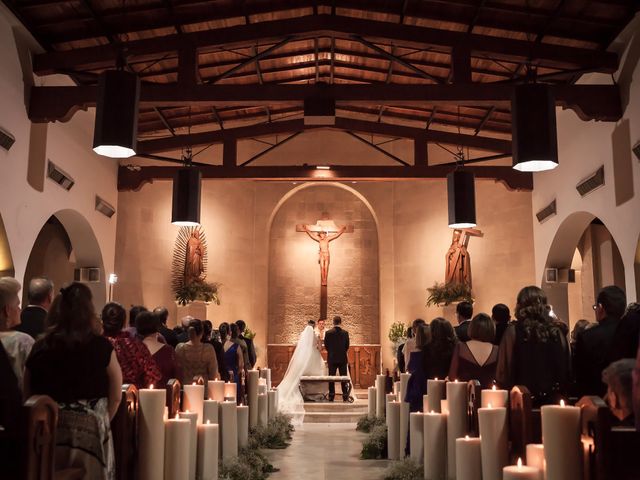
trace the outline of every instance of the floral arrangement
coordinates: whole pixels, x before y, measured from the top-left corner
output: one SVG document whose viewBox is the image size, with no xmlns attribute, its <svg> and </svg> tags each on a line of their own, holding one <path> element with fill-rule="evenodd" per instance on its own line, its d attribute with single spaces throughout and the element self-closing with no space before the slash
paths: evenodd
<svg viewBox="0 0 640 480">
<path fill-rule="evenodd" d="M 386 424 L 384 418 L 377 417 L 373 416 L 364 415 L 358 419 L 356 430 L 365 433 L 370 433 L 373 428 L 377 426 Z"/>
<path fill-rule="evenodd" d="M 459 301 L 466 301 L 473 302 L 473 299 L 471 289 L 468 284 L 451 283 L 445 284 L 436 282 L 433 287 L 427 289 L 429 295 L 427 299 L 426 306 L 430 306 L 435 305 L 439 306 L 443 305 L 446 306 Z"/>
<path fill-rule="evenodd" d="M 412 480 L 423 477 L 423 467 L 411 459 L 405 459 L 391 463 L 385 473 L 384 480 Z"/>
<path fill-rule="evenodd" d="M 210 283 L 203 280 L 198 280 L 190 283 L 185 283 L 175 290 L 175 298 L 179 305 L 185 305 L 191 302 L 198 300 L 215 303 L 216 305 L 220 305 L 220 300 L 219 289 L 222 285 L 218 282 Z"/>
<path fill-rule="evenodd" d="M 256 335 L 256 333 L 252 331 L 249 327 L 246 327 L 244 333 L 243 332 L 243 337 L 253 340 Z"/>
<path fill-rule="evenodd" d="M 265 456 L 258 450 L 248 447 L 240 450 L 237 457 L 226 459 L 221 463 L 219 471 L 219 478 L 225 480 L 264 480 L 268 477 L 270 473 L 278 471 L 269 462 Z"/>
<path fill-rule="evenodd" d="M 391 326 L 389 330 L 388 337 L 392 344 L 391 346 L 394 357 L 396 356 L 397 350 L 399 346 L 406 337 L 407 333 L 407 328 L 403 323 L 399 322 L 394 322 Z"/>
<path fill-rule="evenodd" d="M 378 425 L 373 428 L 363 443 L 361 454 L 361 459 L 385 459 L 387 456 L 387 426 L 383 423 L 382 425 Z"/>
<path fill-rule="evenodd" d="M 289 444 L 288 442 L 292 439 L 292 435 L 294 428 L 291 422 L 291 417 L 284 414 L 279 414 L 270 420 L 266 426 L 258 426 L 254 427 L 250 430 L 249 445 L 249 449 L 257 449 L 261 448 L 274 449 L 281 449 L 286 448 Z"/>
</svg>

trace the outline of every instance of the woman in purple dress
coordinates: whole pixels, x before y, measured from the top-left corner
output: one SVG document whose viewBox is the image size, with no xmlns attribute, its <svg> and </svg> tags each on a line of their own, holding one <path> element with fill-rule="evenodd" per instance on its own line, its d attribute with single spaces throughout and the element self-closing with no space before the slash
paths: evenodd
<svg viewBox="0 0 640 480">
<path fill-rule="evenodd" d="M 486 314 L 480 313 L 471 320 L 468 329 L 469 341 L 457 343 L 454 349 L 449 372 L 449 379 L 465 381 L 478 380 L 483 388 L 489 388 L 494 384 L 498 355 L 498 347 L 493 344 L 496 329 L 493 320 Z"/>
<path fill-rule="evenodd" d="M 238 327 L 234 322 L 230 325 L 223 323 L 219 327 L 224 353 L 224 360 L 226 367 L 229 372 L 230 381 L 236 382 L 237 386 L 237 398 L 240 403 L 242 396 L 242 390 L 241 379 L 239 373 L 243 371 L 244 367 L 244 360 L 241 348 L 234 340 L 238 338 Z"/>
<path fill-rule="evenodd" d="M 174 349 L 165 343 L 161 343 L 158 339 L 158 330 L 160 323 L 159 317 L 149 311 L 143 311 L 136 316 L 136 328 L 138 333 L 143 339 L 143 343 L 148 349 L 156 363 L 162 375 L 158 388 L 164 388 L 169 380 L 173 378 L 179 378 L 177 368 Z"/>
</svg>

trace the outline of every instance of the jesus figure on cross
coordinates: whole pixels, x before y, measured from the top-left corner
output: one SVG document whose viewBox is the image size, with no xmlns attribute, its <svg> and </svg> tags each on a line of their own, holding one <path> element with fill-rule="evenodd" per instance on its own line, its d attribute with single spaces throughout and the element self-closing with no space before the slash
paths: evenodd
<svg viewBox="0 0 640 480">
<path fill-rule="evenodd" d="M 303 225 L 303 230 L 314 240 L 319 243 L 319 257 L 318 262 L 320 266 L 321 280 L 321 285 L 326 287 L 327 283 L 328 273 L 330 261 L 329 243 L 337 238 L 347 230 L 347 226 L 340 227 L 337 232 L 330 235 L 325 231 L 314 232 L 309 229 L 307 225 Z"/>
</svg>

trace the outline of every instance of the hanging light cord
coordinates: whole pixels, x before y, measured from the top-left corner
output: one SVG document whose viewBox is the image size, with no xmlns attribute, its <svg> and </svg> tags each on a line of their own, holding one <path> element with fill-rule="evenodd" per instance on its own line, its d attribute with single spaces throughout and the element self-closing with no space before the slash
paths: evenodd
<svg viewBox="0 0 640 480">
<path fill-rule="evenodd" d="M 464 167 L 464 147 L 460 142 L 457 146 L 457 152 L 455 156 L 456 169 Z M 461 134 L 460 115 L 460 104 L 457 107 L 457 114 L 458 120 L 457 125 L 459 139 Z"/>
</svg>

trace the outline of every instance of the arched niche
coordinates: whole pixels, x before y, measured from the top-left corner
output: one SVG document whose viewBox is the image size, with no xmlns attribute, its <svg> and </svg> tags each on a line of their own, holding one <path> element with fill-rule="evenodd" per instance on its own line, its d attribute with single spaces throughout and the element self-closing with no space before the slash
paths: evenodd
<svg viewBox="0 0 640 480">
<path fill-rule="evenodd" d="M 3 220 L 0 214 L 0 277 L 7 276 L 14 276 L 15 272 L 13 260 L 9 243 L 4 224 Z"/>
<path fill-rule="evenodd" d="M 106 301 L 105 288 L 106 284 L 103 260 L 97 239 L 89 223 L 78 211 L 66 209 L 57 212 L 47 220 L 40 231 L 30 253 L 25 271 L 24 286 L 28 285 L 29 280 L 35 276 L 45 276 L 54 282 L 56 290 L 61 286 L 74 280 L 74 269 L 79 268 L 97 268 L 99 272 L 99 277 L 93 281 L 87 282 L 92 291 L 95 305 L 100 308 Z M 23 291 L 25 297 L 22 301 L 26 302 L 26 287 Z"/>
<path fill-rule="evenodd" d="M 379 290 L 378 233 L 376 220 L 370 206 L 357 192 L 341 184 L 305 184 L 288 193 L 279 203 L 272 213 L 269 230 L 269 243 L 268 340 L 270 344 L 293 344 L 309 319 L 318 320 L 320 313 L 320 269 L 318 263 L 318 244 L 303 232 L 296 232 L 296 225 L 315 223 L 326 212 L 337 225 L 350 224 L 354 226 L 354 232 L 345 234 L 330 243 L 330 261 L 327 291 L 327 316 L 330 324 L 332 316 L 338 315 L 342 317 L 345 328 L 349 331 L 352 344 L 378 344 L 380 339 L 379 324 Z"/>
<path fill-rule="evenodd" d="M 572 328 L 576 321 L 583 318 L 594 322 L 592 306 L 599 290 L 606 285 L 616 285 L 624 289 L 625 285 L 624 266 L 620 252 L 615 240 L 606 225 L 599 219 L 589 212 L 576 212 L 565 219 L 557 231 L 548 254 L 545 269 L 558 269 L 558 277 L 553 281 L 544 274 L 541 280 L 543 289 L 546 293 L 549 301 L 558 317 Z"/>
</svg>

